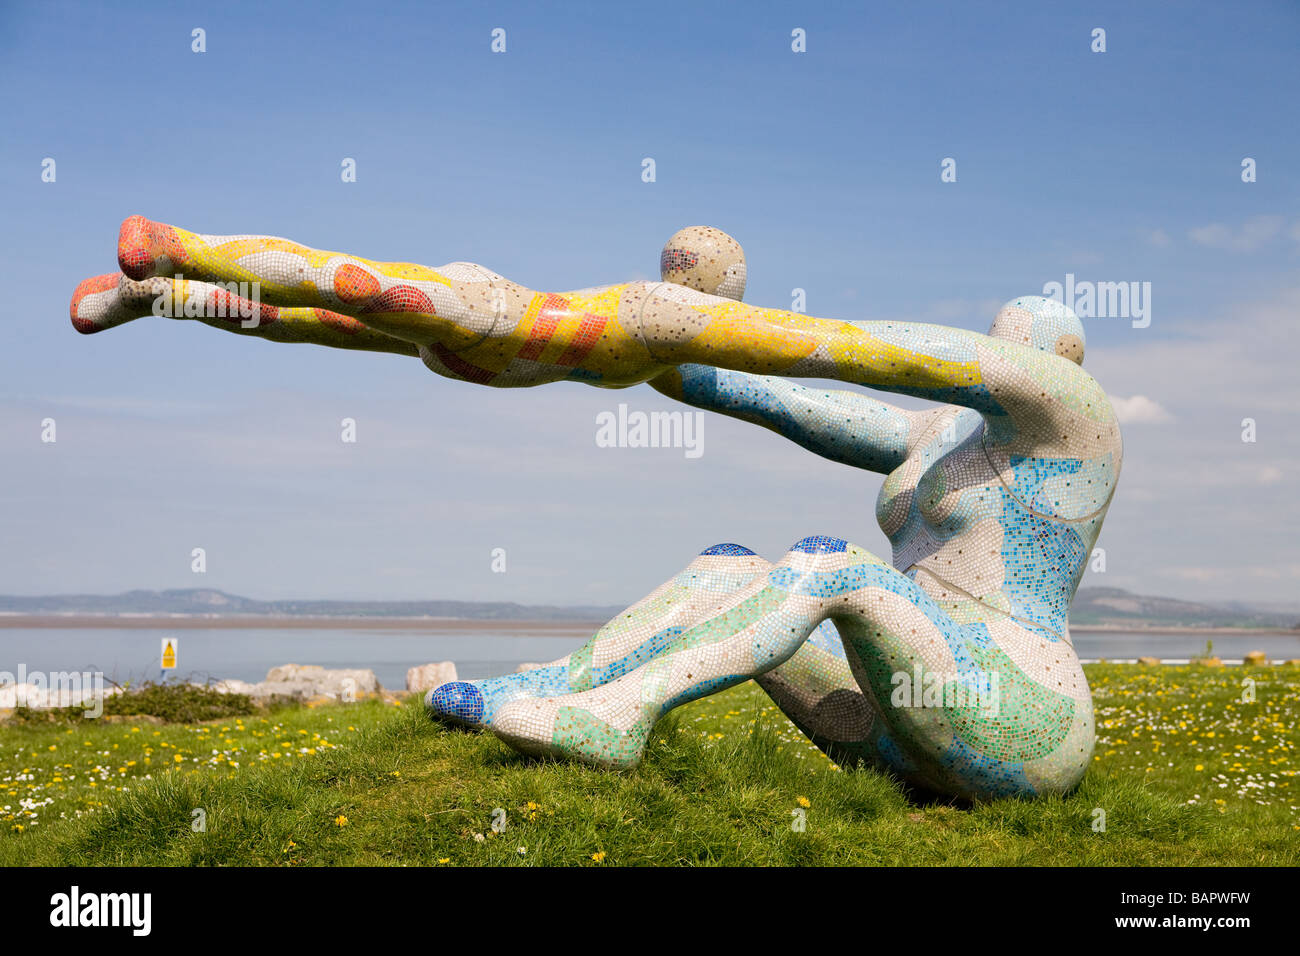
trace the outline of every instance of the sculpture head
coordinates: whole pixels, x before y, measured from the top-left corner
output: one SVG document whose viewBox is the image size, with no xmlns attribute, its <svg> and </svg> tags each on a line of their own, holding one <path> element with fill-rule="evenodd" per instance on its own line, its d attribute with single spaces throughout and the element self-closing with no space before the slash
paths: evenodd
<svg viewBox="0 0 1300 956">
<path fill-rule="evenodd" d="M 990 336 L 1027 345 L 1037 349 L 1064 357 L 1082 366 L 1085 344 L 1085 336 L 1082 324 L 1074 311 L 1060 301 L 1040 296 L 1024 296 L 1008 302 L 998 312 L 989 331 Z"/>
<path fill-rule="evenodd" d="M 660 269 L 662 280 L 689 287 L 708 294 L 721 296 L 739 301 L 743 298 L 746 279 L 746 266 L 743 250 L 736 240 L 720 230 L 705 226 L 691 226 L 678 231 L 668 241 L 661 254 Z"/>
</svg>

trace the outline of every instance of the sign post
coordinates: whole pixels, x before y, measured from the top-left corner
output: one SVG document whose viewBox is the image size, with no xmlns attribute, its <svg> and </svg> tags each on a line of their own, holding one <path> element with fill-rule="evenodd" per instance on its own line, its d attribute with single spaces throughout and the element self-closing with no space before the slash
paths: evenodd
<svg viewBox="0 0 1300 956">
<path fill-rule="evenodd" d="M 161 642 L 160 671 L 160 681 L 165 680 L 165 671 L 175 669 L 177 665 L 178 639 L 169 637 L 164 637 Z"/>
</svg>

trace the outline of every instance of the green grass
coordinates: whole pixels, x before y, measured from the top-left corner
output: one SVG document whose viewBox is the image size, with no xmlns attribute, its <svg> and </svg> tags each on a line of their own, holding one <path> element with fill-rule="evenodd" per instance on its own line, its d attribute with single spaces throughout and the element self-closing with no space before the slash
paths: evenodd
<svg viewBox="0 0 1300 956">
<path fill-rule="evenodd" d="M 184 683 L 172 684 L 147 682 L 139 686 L 123 688 L 125 692 L 104 697 L 102 711 L 105 715 L 154 717 L 169 723 L 179 722 L 190 723 L 248 716 L 258 712 L 259 708 L 248 695 L 223 693 L 211 687 Z M 85 713 L 85 706 L 47 709 L 17 708 L 10 719 L 24 723 L 66 723 Z M 291 701 L 276 701 L 279 706 L 291 706 Z"/>
<path fill-rule="evenodd" d="M 1097 758 L 1078 791 L 1065 798 L 1006 800 L 970 807 L 913 802 L 897 783 L 872 770 L 840 770 L 806 742 L 751 682 L 680 709 L 658 727 L 643 767 L 625 774 L 519 757 L 492 736 L 447 729 L 427 720 L 416 700 L 399 705 L 375 700 L 236 717 L 202 724 L 158 724 L 128 718 L 3 723 L 0 732 L 0 865 L 291 865 L 398 864 L 418 865 L 855 864 L 918 865 L 1296 865 L 1300 860 L 1300 801 L 1296 773 L 1297 725 L 1300 721 L 1300 668 L 1150 667 L 1103 664 L 1088 667 L 1100 725 Z M 1241 701 L 1246 677 L 1256 682 L 1254 703 Z M 1105 832 L 1093 830 L 1097 808 L 1106 811 Z M 194 831 L 194 810 L 203 809 L 205 829 Z M 504 810 L 505 830 L 492 830 L 497 809 Z M 798 808 L 807 818 L 802 833 L 792 826 Z"/>
</svg>

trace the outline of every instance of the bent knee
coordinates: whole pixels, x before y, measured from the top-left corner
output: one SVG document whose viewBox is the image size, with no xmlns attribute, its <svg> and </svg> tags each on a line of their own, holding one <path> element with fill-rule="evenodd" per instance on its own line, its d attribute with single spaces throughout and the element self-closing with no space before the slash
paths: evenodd
<svg viewBox="0 0 1300 956">
<path fill-rule="evenodd" d="M 819 559 L 824 559 L 833 564 L 843 563 L 876 565 L 893 571 L 892 564 L 868 550 L 843 539 L 822 535 L 804 537 L 789 548 L 787 556 L 797 555 L 808 556 L 799 563 L 811 558 L 816 564 Z"/>
<path fill-rule="evenodd" d="M 721 543 L 710 547 L 700 552 L 700 556 L 711 556 L 715 555 L 734 556 L 751 556 L 757 553 L 743 546 L 733 543 Z"/>
<path fill-rule="evenodd" d="M 791 546 L 790 551 L 811 554 L 820 554 L 839 553 L 847 551 L 849 546 L 847 541 L 837 538 L 825 536 L 810 536 L 802 539 Z"/>
</svg>

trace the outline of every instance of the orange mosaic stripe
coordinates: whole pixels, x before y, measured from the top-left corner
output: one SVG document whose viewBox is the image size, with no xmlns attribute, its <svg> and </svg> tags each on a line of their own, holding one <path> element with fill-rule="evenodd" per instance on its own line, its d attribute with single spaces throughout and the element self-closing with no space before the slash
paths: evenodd
<svg viewBox="0 0 1300 956">
<path fill-rule="evenodd" d="M 606 317 L 585 312 L 572 342 L 556 361 L 557 366 L 578 366 L 598 343 L 607 321 Z"/>
<path fill-rule="evenodd" d="M 533 319 L 528 336 L 515 357 L 533 361 L 536 361 L 558 328 L 560 318 L 568 311 L 568 301 L 561 296 L 553 294 L 537 295 L 528 306 L 527 315 Z"/>
</svg>

